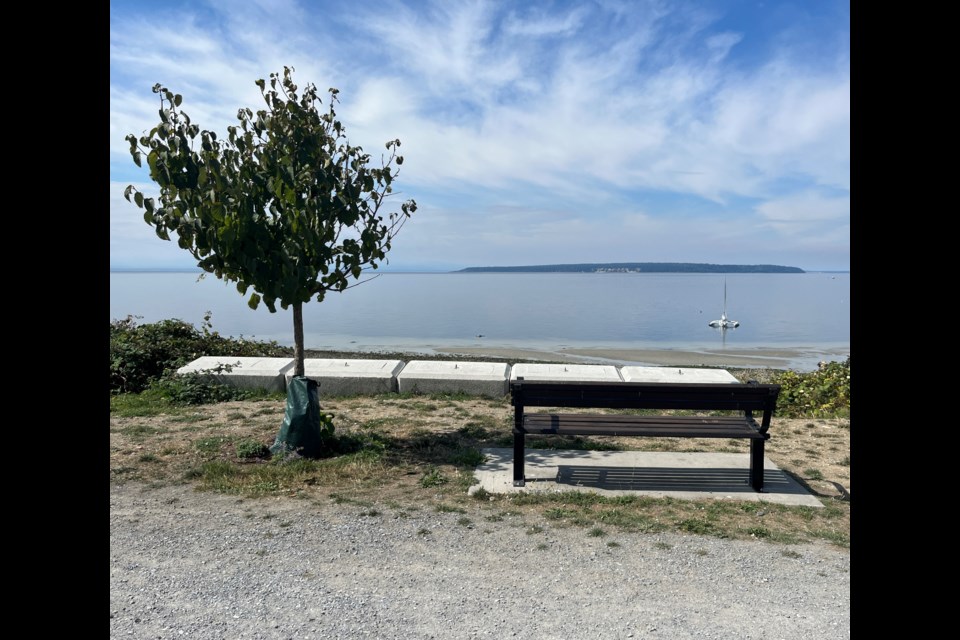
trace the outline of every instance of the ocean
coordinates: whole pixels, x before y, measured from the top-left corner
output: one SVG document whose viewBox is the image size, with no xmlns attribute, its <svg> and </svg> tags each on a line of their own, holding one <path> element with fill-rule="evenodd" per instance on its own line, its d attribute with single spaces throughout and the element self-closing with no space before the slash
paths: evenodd
<svg viewBox="0 0 960 640">
<path fill-rule="evenodd" d="M 304 304 L 305 348 L 321 350 L 430 352 L 441 348 L 492 347 L 552 350 L 571 348 L 701 350 L 749 348 L 850 350 L 850 273 L 809 272 L 798 274 L 587 273 L 383 273 L 342 293 L 329 293 L 323 302 Z M 195 272 L 110 272 L 110 320 L 135 316 L 140 324 L 175 318 L 200 327 L 208 311 L 213 330 L 225 336 L 293 344 L 292 313 L 290 309 L 271 314 L 264 306 L 252 311 L 233 285 Z M 741 323 L 737 328 L 724 330 L 708 326 L 723 313 L 726 286 L 726 316 Z"/>
</svg>

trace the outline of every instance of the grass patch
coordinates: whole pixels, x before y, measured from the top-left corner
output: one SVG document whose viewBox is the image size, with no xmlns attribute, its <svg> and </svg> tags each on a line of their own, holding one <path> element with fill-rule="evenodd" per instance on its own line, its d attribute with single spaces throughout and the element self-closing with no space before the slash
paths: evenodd
<svg viewBox="0 0 960 640">
<path fill-rule="evenodd" d="M 608 497 L 584 492 L 492 494 L 480 488 L 468 497 L 467 490 L 476 482 L 473 471 L 482 461 L 481 450 L 503 439 L 510 444 L 512 409 L 507 398 L 413 396 L 405 398 L 393 395 L 321 398 L 322 409 L 335 415 L 336 443 L 328 458 L 277 460 L 264 453 L 278 428 L 283 411 L 282 398 L 185 407 L 170 406 L 148 392 L 111 396 L 110 441 L 112 481 L 160 485 L 187 481 L 199 489 L 241 496 L 297 497 L 357 506 L 369 513 L 374 504 L 389 504 L 391 513 L 418 507 L 468 515 L 463 505 L 480 512 L 473 521 L 506 522 L 525 528 L 540 518 L 540 525 L 603 529 L 611 538 L 620 533 L 681 533 L 789 544 L 821 541 L 841 547 L 849 547 L 850 501 L 825 499 L 823 508 L 799 507 L 741 500 L 682 500 L 637 496 Z M 766 455 L 795 479 L 839 483 L 849 491 L 849 425 L 841 419 L 781 421 L 775 416 Z M 729 441 L 639 438 L 608 439 L 602 443 L 583 438 L 531 438 L 530 447 L 629 450 L 719 451 L 734 445 Z M 827 432 L 839 438 L 815 438 L 814 434 Z M 817 489 L 830 492 L 828 483 Z"/>
</svg>

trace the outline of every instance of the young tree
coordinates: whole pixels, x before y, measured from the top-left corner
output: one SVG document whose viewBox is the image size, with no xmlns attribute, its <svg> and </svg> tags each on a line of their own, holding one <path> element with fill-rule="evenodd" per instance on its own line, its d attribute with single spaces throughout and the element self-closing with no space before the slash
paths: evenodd
<svg viewBox="0 0 960 640">
<path fill-rule="evenodd" d="M 269 88 L 263 79 L 256 81 L 267 107 L 261 110 L 239 109 L 239 126 L 228 126 L 226 140 L 198 127 L 180 107 L 183 97 L 156 83 L 152 91 L 160 96 L 159 123 L 145 136 L 126 135 L 133 161 L 140 167 L 145 156 L 151 178 L 159 187 L 159 198 L 146 197 L 131 184 L 123 195 L 144 211 L 144 219 L 164 241 L 175 232 L 179 246 L 191 253 L 203 271 L 235 284 L 242 296 L 252 289 L 247 304 L 255 310 L 262 301 L 271 312 L 292 307 L 294 337 L 295 377 L 304 376 L 303 304 L 313 299 L 321 302 L 328 291 L 343 291 L 368 268 L 377 269 L 400 229 L 417 207 L 413 199 L 402 203 L 399 213 L 380 214 L 404 159 L 397 152 L 400 140 L 388 141 L 379 167 L 370 166 L 371 156 L 347 141 L 343 125 L 335 117 L 338 89 L 330 88 L 329 108 L 323 114 L 317 109 L 321 102 L 314 84 L 307 84 L 299 97 L 290 66 L 282 74 L 270 73 Z"/>
<path fill-rule="evenodd" d="M 152 91 L 160 95 L 160 123 L 144 136 L 127 135 L 131 156 L 139 167 L 145 155 L 151 178 L 160 188 L 158 203 L 130 185 L 123 195 L 145 211 L 144 218 L 164 241 L 175 231 L 179 246 L 190 252 L 204 271 L 236 284 L 241 295 L 252 289 L 247 305 L 256 310 L 261 301 L 274 313 L 278 302 L 283 309 L 293 308 L 296 375 L 303 375 L 302 305 L 315 297 L 320 303 L 328 291 L 342 291 L 368 267 L 376 270 L 404 222 L 417 208 L 413 199 L 401 204 L 402 214 L 390 213 L 385 221 L 380 212 L 398 173 L 392 165 L 402 165 L 403 157 L 397 154 L 399 139 L 385 143 L 390 154 L 379 168 L 369 167 L 370 155 L 347 142 L 343 125 L 335 117 L 338 89 L 329 88 L 330 104 L 326 113 L 318 112 L 319 99 L 315 85 L 307 85 L 299 98 L 290 67 L 285 67 L 282 78 L 276 73 L 270 74 L 269 91 L 263 79 L 257 81 L 267 107 L 263 110 L 240 109 L 237 116 L 241 126 L 228 126 L 228 139 L 222 140 L 213 132 L 200 129 L 180 107 L 183 98 L 157 83 Z"/>
</svg>

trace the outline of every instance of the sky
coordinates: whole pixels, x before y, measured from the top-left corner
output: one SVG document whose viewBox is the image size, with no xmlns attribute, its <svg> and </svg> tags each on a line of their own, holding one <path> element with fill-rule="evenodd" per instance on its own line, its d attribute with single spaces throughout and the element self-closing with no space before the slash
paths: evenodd
<svg viewBox="0 0 960 640">
<path fill-rule="evenodd" d="M 403 159 L 388 213 L 413 198 L 419 207 L 394 241 L 384 271 L 449 271 L 467 267 L 616 262 L 685 262 L 723 264 L 777 264 L 812 271 L 850 269 L 850 9 L 848 0 L 719 0 L 694 2 L 627 0 L 558 1 L 358 0 L 207 0 L 153 2 L 112 0 L 110 12 L 110 269 L 192 269 L 196 260 L 174 242 L 161 240 L 122 191 L 131 183 L 148 195 L 157 194 L 147 170 L 133 164 L 126 135 L 144 135 L 159 122 L 159 99 L 151 90 L 156 82 L 183 96 L 182 108 L 199 127 L 224 137 L 240 108 L 265 108 L 256 82 L 292 66 L 297 85 L 315 84 L 327 108 L 329 86 L 340 90 L 336 112 L 349 140 L 377 158 L 387 140 L 400 139 Z"/>
</svg>

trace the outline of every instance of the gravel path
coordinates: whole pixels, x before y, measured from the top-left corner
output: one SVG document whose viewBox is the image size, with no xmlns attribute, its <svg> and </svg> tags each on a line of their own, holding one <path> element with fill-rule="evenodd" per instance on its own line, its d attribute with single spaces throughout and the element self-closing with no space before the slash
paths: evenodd
<svg viewBox="0 0 960 640">
<path fill-rule="evenodd" d="M 314 638 L 441 639 L 504 638 L 546 639 L 695 638 L 831 640 L 850 637 L 850 552 L 823 545 L 783 546 L 757 541 L 732 541 L 692 535 L 610 533 L 604 537 L 590 537 L 582 527 L 559 528 L 513 515 L 492 523 L 477 515 L 312 503 L 289 498 L 254 500 L 197 492 L 188 487 L 146 488 L 133 483 L 110 488 L 110 638 L 271 639 Z"/>
</svg>

